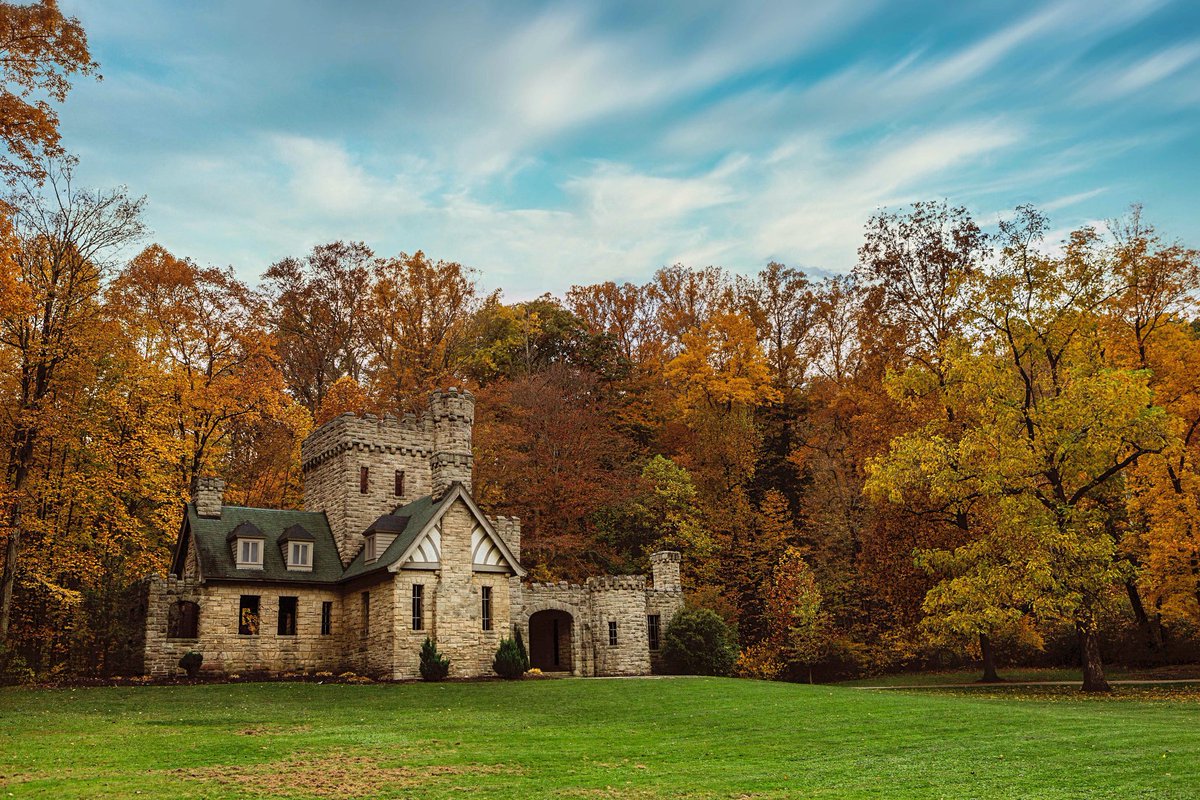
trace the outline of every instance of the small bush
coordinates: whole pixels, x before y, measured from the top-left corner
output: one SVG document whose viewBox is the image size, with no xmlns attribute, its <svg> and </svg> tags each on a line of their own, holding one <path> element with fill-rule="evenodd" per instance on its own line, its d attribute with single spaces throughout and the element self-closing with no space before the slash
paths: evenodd
<svg viewBox="0 0 1200 800">
<path fill-rule="evenodd" d="M 182 656 L 177 664 L 184 669 L 189 678 L 196 678 L 201 668 L 204 658 L 202 654 L 196 651 L 189 651 Z"/>
<path fill-rule="evenodd" d="M 768 643 L 762 642 L 748 647 L 742 651 L 738 657 L 733 669 L 733 675 L 742 678 L 761 680 L 777 680 L 784 669 L 786 665 L 775 647 Z"/>
<path fill-rule="evenodd" d="M 663 658 L 669 670 L 676 674 L 689 674 L 722 676 L 729 675 L 738 656 L 735 632 L 719 615 L 708 609 L 683 609 L 675 614 L 666 628 L 663 640 Z"/>
<path fill-rule="evenodd" d="M 448 674 L 450 663 L 449 659 L 445 658 L 440 654 L 431 638 L 427 637 L 424 641 L 420 653 L 420 661 L 419 670 L 423 681 L 433 682 L 440 681 L 446 678 Z"/>
<path fill-rule="evenodd" d="M 528 665 L 527 658 L 523 658 L 521 651 L 515 639 L 503 638 L 497 650 L 493 663 L 493 669 L 500 677 L 510 680 L 520 679 L 524 674 Z"/>
<path fill-rule="evenodd" d="M 528 672 L 530 667 L 530 663 L 527 650 L 524 644 L 520 626 L 513 625 L 515 642 L 521 659 L 523 667 L 523 672 Z"/>
</svg>

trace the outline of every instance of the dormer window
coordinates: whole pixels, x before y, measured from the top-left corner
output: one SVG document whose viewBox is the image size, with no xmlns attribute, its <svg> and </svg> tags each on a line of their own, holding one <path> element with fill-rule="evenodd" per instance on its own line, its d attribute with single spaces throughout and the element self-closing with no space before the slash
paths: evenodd
<svg viewBox="0 0 1200 800">
<path fill-rule="evenodd" d="M 251 522 L 242 522 L 231 531 L 227 538 L 231 545 L 236 569 L 263 570 L 265 534 Z"/>
<path fill-rule="evenodd" d="M 306 543 L 294 542 L 290 544 L 289 551 L 288 568 L 303 567 L 311 567 L 311 546 Z"/>
<path fill-rule="evenodd" d="M 286 568 L 290 571 L 312 571 L 315 539 L 311 533 L 301 525 L 297 524 L 289 527 L 285 530 L 279 540 L 281 551 Z"/>
<path fill-rule="evenodd" d="M 261 541 L 250 539 L 240 539 L 239 544 L 238 566 L 241 567 L 252 565 L 262 566 Z"/>
<path fill-rule="evenodd" d="M 364 556 L 365 561 L 369 563 L 374 561 L 378 558 L 377 549 L 376 551 L 377 543 L 376 537 L 373 533 L 365 537 Z"/>
</svg>

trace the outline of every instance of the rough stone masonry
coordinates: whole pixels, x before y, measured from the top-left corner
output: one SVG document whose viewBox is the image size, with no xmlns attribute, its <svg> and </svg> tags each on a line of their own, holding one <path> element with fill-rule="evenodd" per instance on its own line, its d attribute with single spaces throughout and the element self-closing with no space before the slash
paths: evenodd
<svg viewBox="0 0 1200 800">
<path fill-rule="evenodd" d="M 652 581 L 641 575 L 592 577 L 582 583 L 530 583 L 522 580 L 520 519 L 486 516 L 472 497 L 474 398 L 468 391 L 435 391 L 424 414 L 403 417 L 344 414 L 315 429 L 303 443 L 304 510 L 248 508 L 223 504 L 224 484 L 217 478 L 201 478 L 185 511 L 170 574 L 150 580 L 146 606 L 145 671 L 158 677 L 177 673 L 180 656 L 192 650 L 203 654 L 203 670 L 220 673 L 353 672 L 381 679 L 416 678 L 420 645 L 429 636 L 450 660 L 452 677 L 488 676 L 499 640 L 520 629 L 536 668 L 584 676 L 646 674 L 656 665 L 662 631 L 682 603 L 679 552 L 657 552 L 651 557 Z"/>
</svg>

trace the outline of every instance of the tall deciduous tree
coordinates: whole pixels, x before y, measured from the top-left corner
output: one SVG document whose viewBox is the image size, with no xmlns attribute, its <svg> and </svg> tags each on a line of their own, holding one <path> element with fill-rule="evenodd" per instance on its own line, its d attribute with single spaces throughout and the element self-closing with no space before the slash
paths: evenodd
<svg viewBox="0 0 1200 800">
<path fill-rule="evenodd" d="M 23 183 L 8 203 L 14 212 L 17 246 L 7 259 L 15 268 L 22 299 L 14 311 L 0 320 L 0 342 L 19 377 L 11 407 L 10 438 L 6 448 L 5 482 L 6 504 L 2 520 L 7 538 L 3 575 L 0 579 L 0 643 L 6 642 L 21 552 L 21 538 L 27 512 L 26 485 L 35 462 L 36 451 L 55 419 L 46 406 L 57 388 L 64 366 L 79 355 L 82 333 L 96 320 L 101 283 L 114 253 L 142 235 L 141 200 L 131 199 L 124 190 L 92 191 L 79 188 L 72 179 L 71 162 L 50 165 L 47 175 L 50 191 L 43 192 L 31 183 Z"/>
</svg>

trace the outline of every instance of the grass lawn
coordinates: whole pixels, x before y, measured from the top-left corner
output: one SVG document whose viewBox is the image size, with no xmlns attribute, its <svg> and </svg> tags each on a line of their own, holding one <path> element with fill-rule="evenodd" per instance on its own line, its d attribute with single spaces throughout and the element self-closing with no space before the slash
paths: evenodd
<svg viewBox="0 0 1200 800">
<path fill-rule="evenodd" d="M 689 797 L 1192 798 L 1200 796 L 1200 693 L 1120 694 L 1113 700 L 948 693 L 880 692 L 843 687 L 690 678 L 382 685 L 248 684 L 34 690 L 0 689 L 0 797 L 323 798 L 331 797 L 630 798 Z"/>
</svg>

